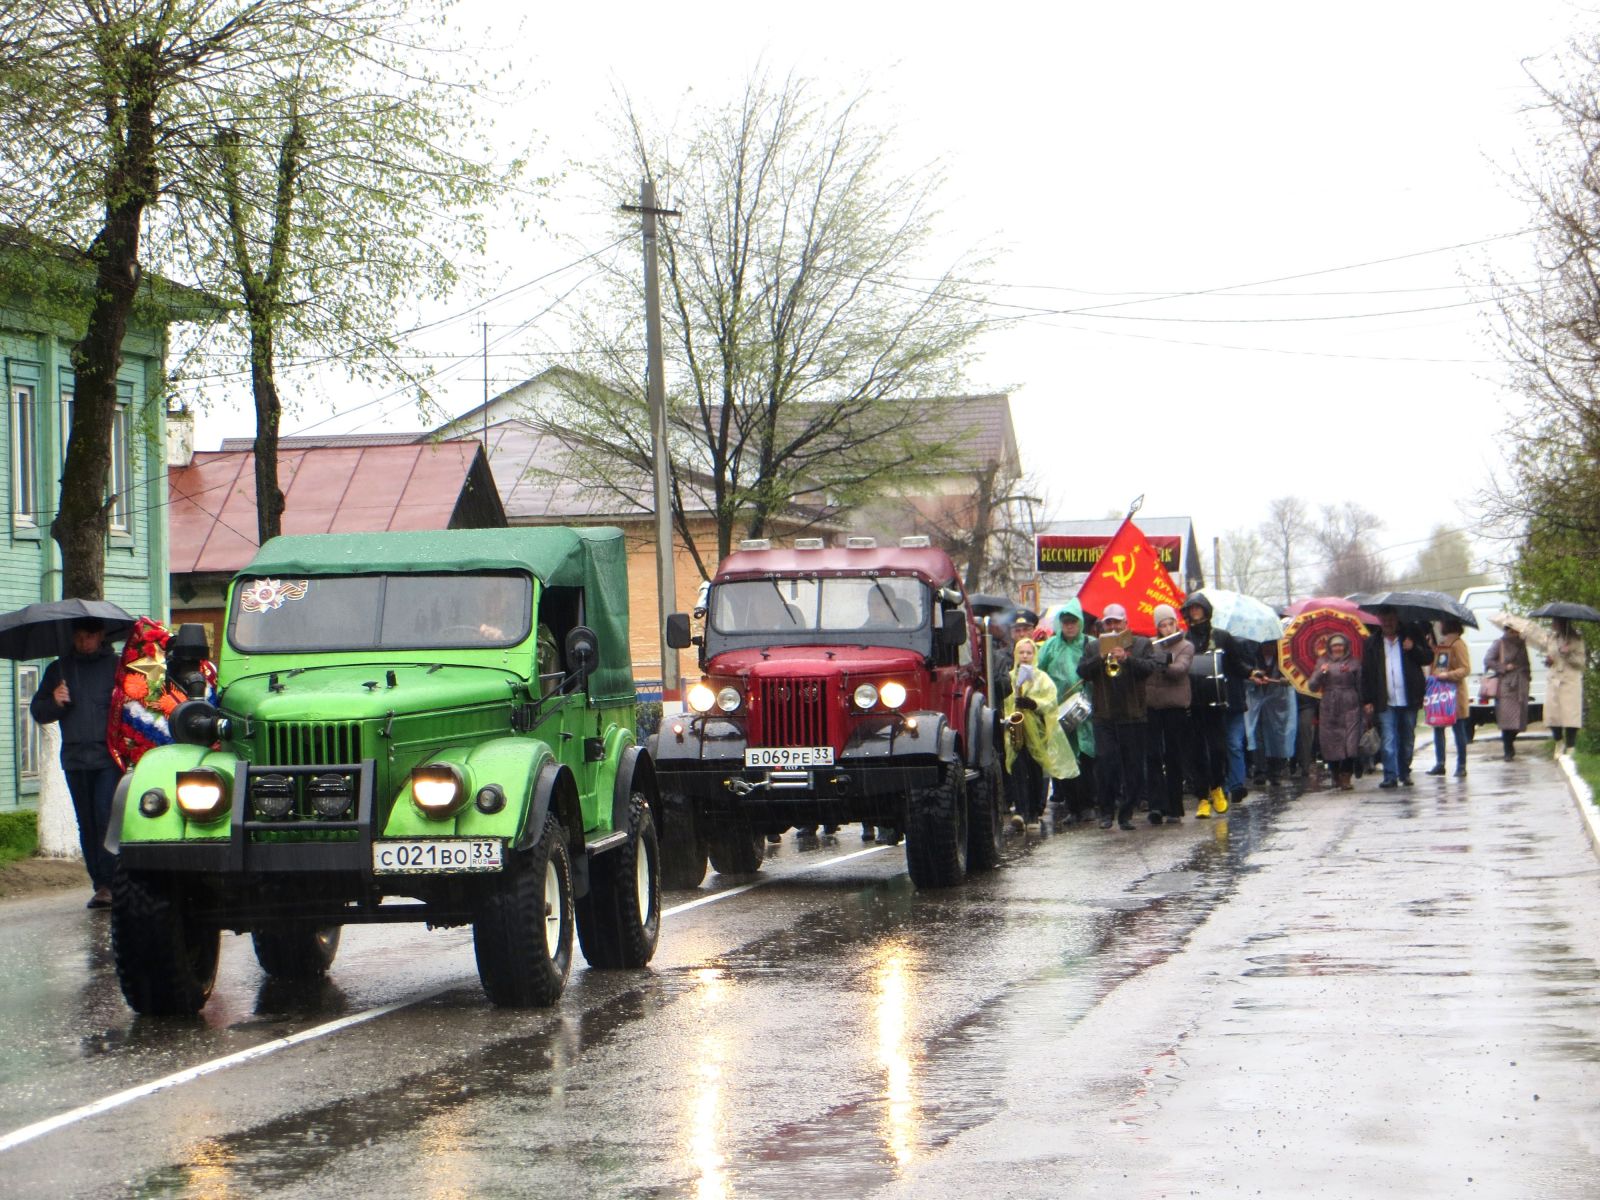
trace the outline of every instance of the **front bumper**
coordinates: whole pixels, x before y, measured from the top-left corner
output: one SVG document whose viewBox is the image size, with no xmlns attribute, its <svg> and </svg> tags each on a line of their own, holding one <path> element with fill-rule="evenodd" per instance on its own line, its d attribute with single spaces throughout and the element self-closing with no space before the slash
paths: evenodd
<svg viewBox="0 0 1600 1200">
<path fill-rule="evenodd" d="M 653 761 L 662 790 L 690 800 L 702 815 L 745 818 L 756 824 L 844 823 L 857 820 L 892 820 L 903 811 L 909 793 L 938 785 L 949 767 L 940 756 L 942 717 L 935 713 L 914 713 L 915 723 L 911 730 L 900 716 L 860 722 L 833 765 L 792 769 L 746 767 L 743 723 L 707 715 L 663 722 Z"/>
</svg>

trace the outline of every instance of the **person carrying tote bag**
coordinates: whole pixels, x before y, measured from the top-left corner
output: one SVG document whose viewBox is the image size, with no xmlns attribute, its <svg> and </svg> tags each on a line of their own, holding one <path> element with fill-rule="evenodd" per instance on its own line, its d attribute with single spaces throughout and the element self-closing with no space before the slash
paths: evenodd
<svg viewBox="0 0 1600 1200">
<path fill-rule="evenodd" d="M 1445 774 L 1445 723 L 1452 727 L 1456 752 L 1455 776 L 1466 777 L 1466 755 L 1469 735 L 1468 722 L 1464 719 L 1470 705 L 1466 681 L 1471 672 L 1470 654 L 1463 638 L 1464 626 L 1452 617 L 1440 621 L 1440 638 L 1435 644 L 1428 686 L 1430 690 L 1448 687 L 1453 695 L 1453 721 L 1435 723 L 1430 714 L 1429 723 L 1434 725 L 1434 741 L 1435 763 L 1428 771 L 1428 775 L 1441 776 Z"/>
</svg>

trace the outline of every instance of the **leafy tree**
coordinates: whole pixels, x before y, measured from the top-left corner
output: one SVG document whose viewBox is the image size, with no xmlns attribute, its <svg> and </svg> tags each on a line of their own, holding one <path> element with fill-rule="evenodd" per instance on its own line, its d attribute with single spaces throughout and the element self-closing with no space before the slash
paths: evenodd
<svg viewBox="0 0 1600 1200">
<path fill-rule="evenodd" d="M 760 75 L 735 102 L 697 112 L 686 135 L 655 130 L 629 105 L 621 117 L 622 151 L 593 175 L 613 198 L 635 195 L 640 176 L 667 182 L 681 218 L 659 224 L 674 520 L 704 574 L 710 570 L 684 516 L 695 500 L 687 481 L 698 478 L 715 521 L 717 556 L 728 553 L 737 535 L 762 537 L 773 517 L 797 502 L 820 514 L 838 513 L 881 493 L 899 475 L 937 464 L 948 449 L 914 398 L 953 392 L 977 332 L 972 290 L 959 279 L 979 265 L 969 261 L 932 276 L 922 263 L 932 231 L 936 171 L 893 172 L 888 164 L 890 137 L 862 121 L 860 99 L 819 98 L 813 85 L 793 76 L 777 84 Z M 565 376 L 565 399 L 537 418 L 570 447 L 573 472 L 621 494 L 637 495 L 650 467 L 639 272 L 631 262 L 615 268 L 607 301 L 579 317 L 580 370 Z"/>
<path fill-rule="evenodd" d="M 246 345 L 257 423 L 255 458 L 259 541 L 279 534 L 284 499 L 278 484 L 277 443 L 282 409 L 276 369 L 280 357 L 323 351 L 354 374 L 410 379 L 396 357 L 395 312 L 400 303 L 445 295 L 458 281 L 458 264 L 482 250 L 481 205 L 506 192 L 521 164 L 499 174 L 489 167 L 490 149 L 472 139 L 465 93 L 434 75 L 437 51 L 422 55 L 392 36 L 356 41 L 317 40 L 230 97 L 201 156 L 204 218 L 188 251 L 208 286 L 234 303 L 234 334 Z"/>
<path fill-rule="evenodd" d="M 97 274 L 88 311 L 70 314 L 81 335 L 71 351 L 76 391 L 58 508 L 51 532 L 62 554 L 64 592 L 89 598 L 102 595 L 103 551 L 112 498 L 106 495 L 122 346 L 148 256 L 140 245 L 148 216 L 160 203 L 186 195 L 186 172 L 197 151 L 196 134 L 230 89 L 310 37 L 346 37 L 354 5 L 304 0 L 0 0 L 0 205 L 0 217 L 39 238 L 85 250 Z"/>
<path fill-rule="evenodd" d="M 1508 466 L 1483 495 L 1485 516 L 1516 543 L 1512 582 L 1519 599 L 1529 605 L 1552 598 L 1600 605 L 1600 178 L 1594 167 L 1600 156 L 1600 36 L 1589 34 L 1573 42 L 1564 55 L 1545 68 L 1529 72 L 1538 91 L 1539 152 L 1522 175 L 1523 190 L 1535 215 L 1535 262 L 1514 268 L 1519 285 L 1491 276 L 1499 297 L 1500 332 L 1511 386 L 1523 399 L 1504 432 Z M 1592 747 L 1600 738 L 1600 673 L 1591 668 L 1587 677 L 1586 735 Z"/>
</svg>

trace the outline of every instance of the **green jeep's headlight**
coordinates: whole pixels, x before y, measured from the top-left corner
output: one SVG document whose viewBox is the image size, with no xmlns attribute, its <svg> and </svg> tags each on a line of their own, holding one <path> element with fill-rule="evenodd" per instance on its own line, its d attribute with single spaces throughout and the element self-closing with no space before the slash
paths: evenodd
<svg viewBox="0 0 1600 1200">
<path fill-rule="evenodd" d="M 415 806 L 426 816 L 435 819 L 443 819 L 453 815 L 465 801 L 466 793 L 463 781 L 455 768 L 446 764 L 433 764 L 415 768 L 410 775 Z"/>
<path fill-rule="evenodd" d="M 210 822 L 222 814 L 228 807 L 227 789 L 223 779 L 217 772 L 204 768 L 180 772 L 177 776 L 176 785 L 177 805 L 187 818 L 202 823 Z"/>
</svg>

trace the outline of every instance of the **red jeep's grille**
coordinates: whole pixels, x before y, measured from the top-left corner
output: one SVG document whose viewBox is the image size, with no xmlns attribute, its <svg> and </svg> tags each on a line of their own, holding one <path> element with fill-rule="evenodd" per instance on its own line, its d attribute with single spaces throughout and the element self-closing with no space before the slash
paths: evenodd
<svg viewBox="0 0 1600 1200">
<path fill-rule="evenodd" d="M 769 678 L 760 679 L 757 684 L 758 718 L 751 740 L 756 745 L 801 747 L 831 745 L 826 718 L 828 689 L 826 678 Z"/>
</svg>

